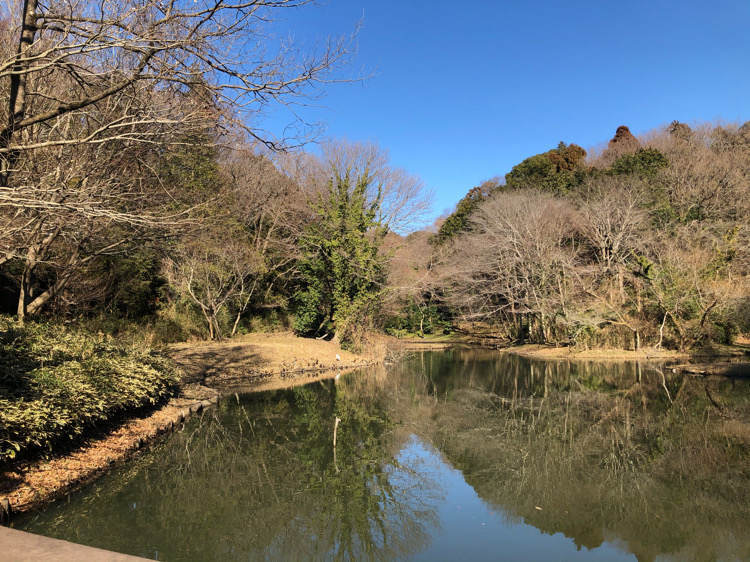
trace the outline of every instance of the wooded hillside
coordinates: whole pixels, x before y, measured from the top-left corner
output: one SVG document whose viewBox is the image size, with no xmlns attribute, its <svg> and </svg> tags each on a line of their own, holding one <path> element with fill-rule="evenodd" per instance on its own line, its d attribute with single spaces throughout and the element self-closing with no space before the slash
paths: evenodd
<svg viewBox="0 0 750 562">
<path fill-rule="evenodd" d="M 602 152 L 588 155 L 580 146 L 561 144 L 555 149 L 527 158 L 506 174 L 504 183 L 496 180 L 470 190 L 453 214 L 445 219 L 432 239 L 433 257 L 422 287 L 426 302 L 439 302 L 455 321 L 481 322 L 509 340 L 587 346 L 607 345 L 635 349 L 645 345 L 685 350 L 716 343 L 731 343 L 737 335 L 750 329 L 750 122 L 740 126 L 703 125 L 693 128 L 677 122 L 636 139 L 623 125 Z"/>
</svg>

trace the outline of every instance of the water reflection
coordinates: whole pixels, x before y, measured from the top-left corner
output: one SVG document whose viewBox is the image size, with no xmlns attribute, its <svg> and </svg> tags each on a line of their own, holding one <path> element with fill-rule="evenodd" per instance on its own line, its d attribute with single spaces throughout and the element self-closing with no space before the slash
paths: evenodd
<svg viewBox="0 0 750 562">
<path fill-rule="evenodd" d="M 451 559 L 585 558 L 594 559 L 750 559 L 750 489 L 750 394 L 747 380 L 678 378 L 661 365 L 539 362 L 487 351 L 457 350 L 417 354 L 387 371 L 372 370 L 296 389 L 230 398 L 200 420 L 194 420 L 161 447 L 64 502 L 16 524 L 29 530 L 123 552 L 164 560 Z M 332 437 L 335 417 L 341 418 L 334 452 Z"/>
<path fill-rule="evenodd" d="M 598 363 L 538 362 L 510 356 L 496 357 L 489 353 L 458 351 L 415 358 L 415 366 L 404 365 L 404 376 L 417 369 L 423 374 L 422 391 L 413 393 L 420 405 L 429 409 L 429 422 L 420 425 L 418 432 L 434 443 L 483 499 L 508 515 L 550 534 L 563 533 L 581 547 L 591 549 L 613 540 L 642 560 L 672 557 L 679 560 L 750 560 L 750 534 L 746 531 L 750 518 L 750 391 L 748 380 L 675 376 L 665 366 L 629 363 Z"/>
</svg>

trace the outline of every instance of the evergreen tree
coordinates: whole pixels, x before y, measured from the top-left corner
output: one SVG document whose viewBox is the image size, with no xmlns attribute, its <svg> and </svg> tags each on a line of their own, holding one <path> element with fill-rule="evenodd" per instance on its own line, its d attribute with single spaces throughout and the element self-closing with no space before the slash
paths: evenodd
<svg viewBox="0 0 750 562">
<path fill-rule="evenodd" d="M 436 235 L 432 238 L 431 242 L 438 246 L 457 235 L 470 229 L 469 228 L 471 215 L 479 206 L 484 201 L 494 192 L 502 188 L 499 180 L 493 179 L 484 182 L 480 185 L 473 188 L 458 203 L 455 211 L 445 219 Z"/>
<path fill-rule="evenodd" d="M 375 198 L 368 197 L 372 180 L 368 172 L 353 179 L 350 170 L 342 175 L 335 172 L 325 192 L 315 206 L 317 218 L 307 229 L 301 240 L 304 257 L 300 266 L 304 286 L 297 294 L 297 312 L 294 329 L 299 335 L 335 334 L 335 339 L 350 345 L 356 337 L 356 332 L 370 320 L 385 277 L 384 263 L 379 249 L 386 230 L 376 219 L 381 201 L 381 190 L 377 188 Z"/>
<path fill-rule="evenodd" d="M 538 189 L 557 194 L 565 194 L 573 190 L 582 183 L 586 173 L 584 162 L 586 151 L 578 145 L 560 142 L 557 148 L 548 151 L 528 158 L 516 165 L 512 169 L 505 177 L 507 189 Z"/>
</svg>

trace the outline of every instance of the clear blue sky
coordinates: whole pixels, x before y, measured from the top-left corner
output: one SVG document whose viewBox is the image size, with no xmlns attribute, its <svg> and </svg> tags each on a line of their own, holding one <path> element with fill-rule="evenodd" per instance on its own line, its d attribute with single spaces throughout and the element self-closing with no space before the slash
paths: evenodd
<svg viewBox="0 0 750 562">
<path fill-rule="evenodd" d="M 299 109 L 307 120 L 325 122 L 327 136 L 360 141 L 374 141 L 390 151 L 393 163 L 421 177 L 436 194 L 434 217 L 454 206 L 469 188 L 490 177 L 503 174 L 526 157 L 554 147 L 559 141 L 574 142 L 586 148 L 606 142 L 622 123 L 638 134 L 677 119 L 684 122 L 750 120 L 750 0 L 628 1 L 500 1 L 452 2 L 440 0 L 330 0 L 285 15 L 284 23 L 300 42 L 350 32 L 361 19 L 357 55 L 344 73 L 355 77 L 362 69 L 375 75 L 363 84 L 332 85 L 314 107 Z"/>
</svg>

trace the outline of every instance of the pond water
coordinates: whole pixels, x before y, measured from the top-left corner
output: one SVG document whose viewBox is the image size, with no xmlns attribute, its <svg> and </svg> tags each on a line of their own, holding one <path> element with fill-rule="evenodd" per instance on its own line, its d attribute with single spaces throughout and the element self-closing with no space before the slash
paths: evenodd
<svg viewBox="0 0 750 562">
<path fill-rule="evenodd" d="M 540 362 L 485 350 L 455 350 L 419 353 L 387 368 L 373 368 L 295 389 L 231 396 L 140 457 L 44 511 L 16 519 L 14 527 L 79 543 L 161 560 L 750 560 L 750 387 L 747 380 L 680 378 L 662 366 L 631 363 Z"/>
</svg>

